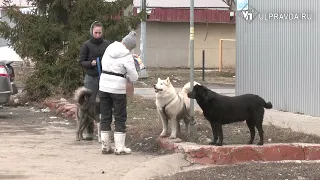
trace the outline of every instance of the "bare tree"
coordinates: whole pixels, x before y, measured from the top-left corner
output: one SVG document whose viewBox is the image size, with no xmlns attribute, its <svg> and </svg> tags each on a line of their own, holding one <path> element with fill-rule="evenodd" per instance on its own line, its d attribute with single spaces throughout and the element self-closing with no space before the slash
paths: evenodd
<svg viewBox="0 0 320 180">
<path fill-rule="evenodd" d="M 229 10 L 231 11 L 235 11 L 236 5 L 236 0 L 221 0 L 224 2 L 229 6 Z"/>
</svg>

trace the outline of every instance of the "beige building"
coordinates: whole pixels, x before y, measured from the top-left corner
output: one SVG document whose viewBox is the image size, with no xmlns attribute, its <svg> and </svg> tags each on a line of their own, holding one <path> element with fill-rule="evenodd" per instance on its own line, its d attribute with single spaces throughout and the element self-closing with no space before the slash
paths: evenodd
<svg viewBox="0 0 320 180">
<path fill-rule="evenodd" d="M 162 0 L 168 3 L 161 3 L 163 7 L 156 7 L 161 5 L 156 3 L 157 1 L 148 0 L 149 4 L 149 15 L 147 23 L 146 66 L 149 67 L 189 67 L 189 31 L 190 27 L 189 16 L 189 8 L 184 6 L 189 6 L 188 3 L 182 4 L 175 3 L 174 7 L 170 7 L 170 1 Z M 215 0 L 205 0 L 197 4 L 195 1 L 195 38 L 194 42 L 195 52 L 195 68 L 202 68 L 202 51 L 205 50 L 205 68 L 219 68 L 219 45 L 220 39 L 230 39 L 235 40 L 236 36 L 236 31 L 234 17 L 229 14 L 228 6 L 221 1 Z M 235 67 L 236 44 L 235 41 L 229 41 L 225 40 L 222 44 L 222 57 L 223 67 Z M 140 48 L 139 46 L 135 49 L 135 53 L 140 54 Z M 139 35 L 138 45 L 140 43 L 140 28 L 136 30 Z M 134 11 L 140 6 L 137 2 L 134 6 Z M 179 1 L 182 2 L 189 2 L 188 0 L 186 1 Z"/>
</svg>

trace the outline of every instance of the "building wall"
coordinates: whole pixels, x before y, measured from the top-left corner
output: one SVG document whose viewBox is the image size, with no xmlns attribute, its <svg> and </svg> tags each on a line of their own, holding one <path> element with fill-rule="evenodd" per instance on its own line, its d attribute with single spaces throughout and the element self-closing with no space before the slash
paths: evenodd
<svg viewBox="0 0 320 180">
<path fill-rule="evenodd" d="M 235 39 L 236 35 L 235 28 L 235 24 L 208 24 L 208 29 L 206 24 L 200 23 L 195 25 L 195 67 L 202 67 L 202 53 L 205 49 L 205 66 L 211 68 L 218 68 L 219 64 L 219 43 L 220 39 Z M 222 56 L 223 66 L 228 67 L 235 68 L 236 56 L 236 42 L 227 41 L 223 41 L 222 50 Z"/>
<path fill-rule="evenodd" d="M 189 33 L 190 23 L 176 23 L 154 22 L 147 22 L 147 34 L 146 67 L 189 67 Z M 207 31 L 207 25 L 202 23 L 195 23 L 195 67 L 198 68 L 202 67 L 202 50 L 205 50 L 206 67 L 211 68 L 218 67 L 219 61 L 219 38 L 235 38 L 235 24 L 208 24 L 208 33 L 206 41 L 204 41 Z M 223 49 L 223 60 L 226 66 L 234 66 L 235 62 L 235 43 L 225 42 Z M 138 34 L 138 40 L 137 44 L 140 44 L 140 28 L 136 30 Z M 138 45 L 134 52 L 140 54 L 140 48 Z"/>
<path fill-rule="evenodd" d="M 189 42 L 189 23 L 169 23 L 151 22 L 147 22 L 147 36 L 146 41 L 147 45 L 146 54 L 146 67 L 188 67 Z M 141 32 L 140 28 L 136 30 L 138 34 L 138 39 L 137 44 L 140 45 L 140 31 Z M 138 46 L 135 50 L 136 53 L 140 54 L 140 46 Z"/>
<path fill-rule="evenodd" d="M 258 17 L 250 24 L 242 19 L 237 17 L 237 26 L 236 30 L 237 40 L 237 51 L 236 56 L 237 60 L 236 77 L 236 94 L 253 93 L 260 95 L 267 101 L 271 101 L 275 109 L 293 112 L 297 112 L 315 116 L 320 116 L 320 70 L 319 52 L 320 42 L 319 30 L 320 26 L 320 15 L 317 10 L 320 5 L 320 0 L 310 0 L 305 2 L 298 0 L 284 0 L 280 1 L 274 0 L 265 1 L 255 0 L 250 0 L 250 4 L 261 13 L 268 13 L 272 12 L 285 13 L 300 13 L 304 12 L 313 14 L 312 20 L 308 21 L 295 20 L 270 20 L 266 21 L 262 20 Z"/>
</svg>

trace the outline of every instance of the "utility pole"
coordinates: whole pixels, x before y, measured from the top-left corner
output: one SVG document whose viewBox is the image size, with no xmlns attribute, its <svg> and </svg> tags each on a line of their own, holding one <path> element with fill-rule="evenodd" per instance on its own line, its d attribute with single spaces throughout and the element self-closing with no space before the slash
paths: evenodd
<svg viewBox="0 0 320 180">
<path fill-rule="evenodd" d="M 190 33 L 189 50 L 190 68 L 190 89 L 193 89 L 194 83 L 194 0 L 190 0 Z M 194 117 L 194 100 L 190 98 L 190 113 L 191 117 Z M 192 133 L 196 132 L 195 131 L 195 127 L 192 127 Z"/>
<path fill-rule="evenodd" d="M 140 48 L 140 56 L 145 67 L 147 67 L 146 62 L 146 20 L 142 20 L 144 21 L 141 21 L 141 25 Z M 141 11 L 140 12 L 142 11 L 146 12 L 146 0 L 140 0 L 140 7 Z M 141 69 L 139 77 L 142 78 L 146 78 L 148 77 L 147 73 L 146 68 L 142 70 Z M 147 18 L 147 15 L 144 17 Z"/>
</svg>

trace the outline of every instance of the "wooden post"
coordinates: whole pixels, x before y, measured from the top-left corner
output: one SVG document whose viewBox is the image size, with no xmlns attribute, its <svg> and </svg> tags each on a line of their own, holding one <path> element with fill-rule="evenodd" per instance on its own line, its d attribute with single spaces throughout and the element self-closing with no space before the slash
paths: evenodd
<svg viewBox="0 0 320 180">
<path fill-rule="evenodd" d="M 205 78 L 205 50 L 203 50 L 202 55 L 202 79 L 204 82 Z"/>
</svg>

